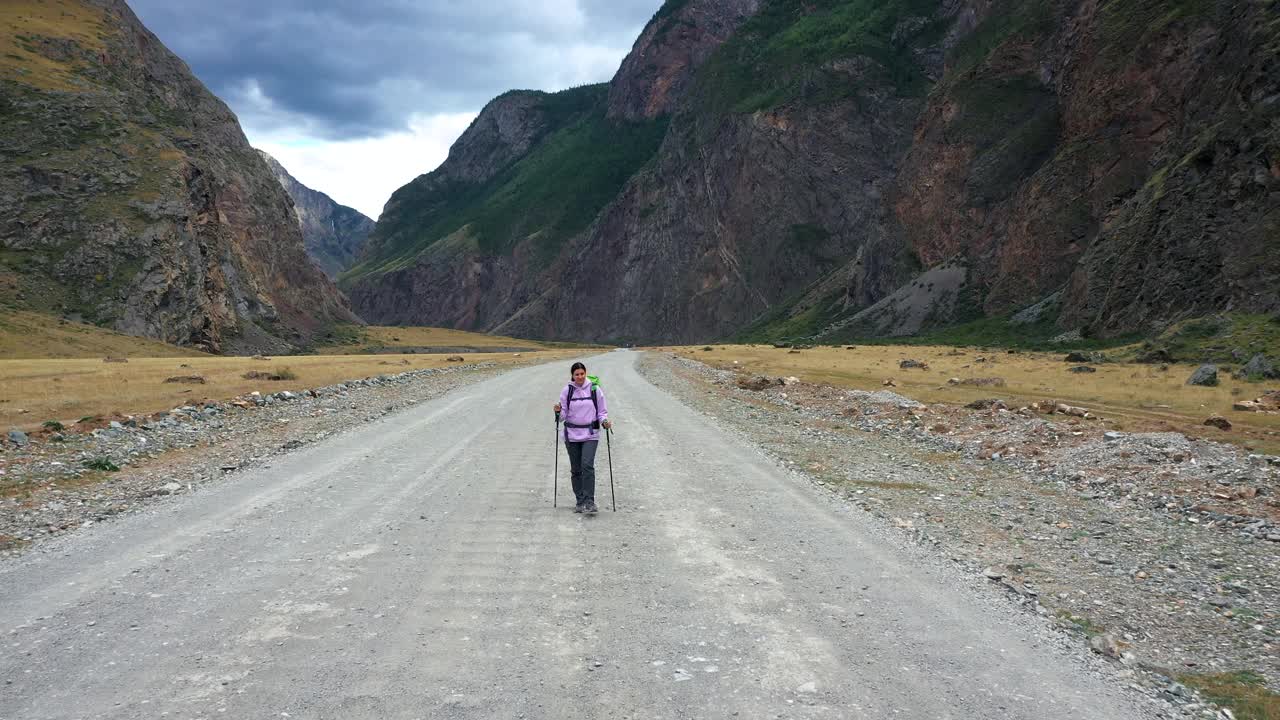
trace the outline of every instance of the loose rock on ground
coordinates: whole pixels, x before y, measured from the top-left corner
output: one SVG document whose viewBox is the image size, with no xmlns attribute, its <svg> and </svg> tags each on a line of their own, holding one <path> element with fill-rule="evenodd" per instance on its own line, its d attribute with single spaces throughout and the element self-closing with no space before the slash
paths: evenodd
<svg viewBox="0 0 1280 720">
<path fill-rule="evenodd" d="M 1182 675 L 1244 670 L 1260 674 L 1272 690 L 1280 690 L 1280 459 L 1174 433 L 1127 433 L 1111 430 L 1085 408 L 1021 408 L 994 397 L 966 408 L 923 404 L 889 391 L 871 393 L 803 382 L 756 391 L 739 388 L 733 375 L 684 358 L 650 356 L 643 365 L 647 378 L 757 443 L 791 468 L 1007 591 L 1009 598 L 1081 637 L 1081 647 L 1119 662 L 1137 685 L 1199 717 L 1227 717 L 1193 691 L 1168 693 Z"/>
</svg>

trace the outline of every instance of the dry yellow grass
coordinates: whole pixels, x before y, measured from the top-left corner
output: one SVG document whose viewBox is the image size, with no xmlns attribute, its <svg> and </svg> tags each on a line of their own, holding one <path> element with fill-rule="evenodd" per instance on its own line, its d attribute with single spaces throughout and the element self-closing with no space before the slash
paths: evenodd
<svg viewBox="0 0 1280 720">
<path fill-rule="evenodd" d="M 372 326 L 364 327 L 348 326 L 341 329 L 340 333 L 350 338 L 351 342 L 320 346 L 317 351 L 323 354 L 349 354 L 367 352 L 380 349 L 409 348 L 446 348 L 451 347 L 543 349 L 557 345 L 528 340 L 449 329 L 424 327 L 390 327 Z"/>
<path fill-rule="evenodd" d="M 49 38 L 74 41 L 90 52 L 99 52 L 105 47 L 101 36 L 106 27 L 103 11 L 78 0 L 4 0 L 0 5 L 0 72 L 3 76 L 41 89 L 62 90 L 77 90 L 81 85 L 75 77 L 75 62 L 56 60 L 33 50 L 34 38 Z"/>
<path fill-rule="evenodd" d="M 721 368 L 769 376 L 796 376 L 805 381 L 868 390 L 884 389 L 884 380 L 895 379 L 897 392 L 924 402 L 966 403 L 976 399 L 994 397 L 1026 401 L 1053 399 L 1090 409 L 1127 430 L 1172 429 L 1199 436 L 1247 443 L 1269 451 L 1280 451 L 1280 416 L 1232 411 L 1233 400 L 1251 399 L 1280 384 L 1256 384 L 1233 380 L 1220 372 L 1221 386 L 1212 388 L 1185 386 L 1194 366 L 1177 364 L 1162 372 L 1158 366 L 1120 363 L 1096 365 L 1097 373 L 1076 375 L 1068 370 L 1077 364 L 1063 361 L 1064 354 L 991 352 L 931 346 L 859 346 L 851 351 L 841 348 L 815 348 L 796 352 L 764 346 L 724 345 L 707 352 L 700 347 L 665 348 Z M 1008 386 L 983 388 L 947 385 L 949 378 L 1003 377 Z M 1214 413 L 1228 418 L 1236 427 L 1229 433 L 1202 426 L 1203 421 Z M 908 358 L 928 362 L 929 370 L 899 369 L 899 361 Z"/>
<path fill-rule="evenodd" d="M 0 359 L 99 358 L 106 356 L 121 357 L 195 357 L 204 355 L 195 351 L 156 341 L 123 334 L 90 325 L 63 321 L 39 313 L 20 311 L 1 311 L 0 316 Z"/>
<path fill-rule="evenodd" d="M 437 328 L 344 328 L 346 334 L 358 343 L 333 346 L 327 353 L 262 359 L 210 356 L 192 350 L 25 311 L 0 311 L 0 427 L 36 428 L 48 419 L 68 424 L 83 417 L 116 414 L 145 414 L 204 399 L 221 400 L 256 391 L 300 390 L 353 379 L 451 365 L 447 358 L 456 353 L 356 354 L 373 348 L 416 347 L 532 348 L 528 351 L 461 353 L 467 362 L 488 361 L 506 364 L 581 356 L 583 349 L 549 347 L 543 343 Z M 245 379 L 246 372 L 273 374 L 286 367 L 296 376 L 286 380 Z M 203 384 L 165 383 L 167 378 L 194 375 L 205 379 Z M 108 358 L 127 358 L 129 362 L 104 362 Z"/>
<path fill-rule="evenodd" d="M 341 352 L 345 354 L 352 352 L 363 352 L 380 348 L 409 347 L 523 347 L 536 348 L 545 347 L 542 343 L 529 340 L 462 331 L 445 328 L 404 328 L 371 326 L 359 328 L 351 326 L 346 329 L 353 342 L 318 347 L 320 352 Z"/>
<path fill-rule="evenodd" d="M 107 363 L 99 359 L 0 360 L 0 427 L 36 428 L 48 419 L 68 424 L 86 416 L 150 413 L 205 399 L 226 399 L 256 391 L 265 393 L 317 387 L 353 379 L 456 364 L 447 362 L 447 355 L 288 356 L 263 360 L 237 357 L 135 358 L 125 363 Z M 581 354 L 570 350 L 550 350 L 523 354 L 493 353 L 465 356 L 466 362 L 489 361 L 505 364 L 564 358 Z M 272 372 L 284 368 L 290 369 L 297 379 L 277 381 L 243 379 L 243 375 L 251 371 Z M 195 375 L 205 378 L 206 384 L 165 383 L 166 378 Z"/>
</svg>

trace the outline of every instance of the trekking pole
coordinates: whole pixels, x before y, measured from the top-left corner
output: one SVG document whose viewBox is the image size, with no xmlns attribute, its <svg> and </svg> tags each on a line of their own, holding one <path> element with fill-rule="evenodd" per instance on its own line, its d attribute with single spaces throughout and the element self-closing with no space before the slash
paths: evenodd
<svg viewBox="0 0 1280 720">
<path fill-rule="evenodd" d="M 555 458 L 553 476 L 553 508 L 558 507 L 558 471 L 559 441 L 560 433 L 559 428 L 561 417 L 558 411 L 555 415 L 555 442 L 554 447 L 555 453 Z"/>
<path fill-rule="evenodd" d="M 611 458 L 611 429 L 606 429 L 607 453 L 610 477 L 611 495 L 613 510 L 616 514 L 616 492 L 614 486 Z"/>
</svg>

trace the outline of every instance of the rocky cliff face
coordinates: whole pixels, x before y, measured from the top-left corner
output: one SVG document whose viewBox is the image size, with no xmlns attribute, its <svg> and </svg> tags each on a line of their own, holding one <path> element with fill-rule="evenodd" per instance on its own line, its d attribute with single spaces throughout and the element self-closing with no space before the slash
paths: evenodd
<svg viewBox="0 0 1280 720">
<path fill-rule="evenodd" d="M 395 192 L 369 240 L 363 261 L 341 278 L 356 307 L 383 322 L 491 328 L 513 316 L 536 297 L 568 241 L 585 230 L 638 168 L 651 159 L 666 127 L 662 120 L 633 122 L 606 118 L 607 88 L 599 84 L 552 94 L 536 92 L 511 92 L 490 103 L 458 141 L 441 167 Z"/>
<path fill-rule="evenodd" d="M 773 0 L 721 3 L 672 0 L 651 21 L 608 89 L 603 121 L 611 134 L 633 122 L 662 123 L 662 140 L 650 158 L 618 168 L 626 174 L 590 211 L 592 216 L 549 236 L 539 224 L 522 224 L 496 243 L 482 221 L 464 222 L 457 208 L 478 219 L 502 206 L 509 215 L 537 206 L 513 201 L 515 190 L 440 184 L 473 168 L 487 182 L 518 176 L 568 140 L 528 118 L 505 115 L 514 127 L 488 137 L 527 139 L 527 144 L 464 135 L 456 163 L 432 174 L 432 194 L 399 193 L 401 211 L 374 235 L 414 232 L 416 242 L 393 254 L 372 248 L 363 265 L 388 270 L 357 277 L 351 292 L 367 318 L 409 323 L 439 323 L 532 336 L 623 341 L 698 341 L 739 335 L 800 337 L 905 334 L 1036 305 L 1036 321 L 1100 335 L 1150 331 L 1171 320 L 1219 311 L 1270 312 L 1280 309 L 1277 213 L 1280 206 L 1280 91 L 1277 68 L 1280 6 L 1222 0 L 1142 0 L 1112 4 L 1083 0 Z M 407 220 L 426 211 L 455 218 L 442 226 Z M 564 187 L 538 199 L 556 205 L 574 196 Z"/>
<path fill-rule="evenodd" d="M 759 10 L 761 0 L 685 0 L 681 2 L 667 2 L 646 27 L 621 65 L 610 87 L 608 117 L 632 120 L 651 119 L 672 113 L 687 96 L 698 68 L 749 18 Z"/>
<path fill-rule="evenodd" d="M 374 221 L 353 208 L 338 204 L 325 194 L 310 188 L 297 181 L 275 158 L 261 150 L 257 151 L 292 200 L 301 228 L 306 252 L 331 279 L 353 265 L 361 253 L 365 242 L 374 225 Z"/>
<path fill-rule="evenodd" d="M 88 320 L 125 332 L 222 352 L 285 351 L 332 321 L 355 321 L 341 294 L 305 254 L 301 232 L 289 198 L 245 138 L 232 112 L 192 76 L 188 67 L 146 30 L 122 0 L 73 0 L 55 5 L 29 0 L 0 4 L 0 159 L 0 288 L 8 288 L 5 303 Z"/>
<path fill-rule="evenodd" d="M 1143 1 L 1130 3 L 1056 2 L 995 2 L 989 17 L 958 49 L 923 115 L 894 195 L 894 211 L 904 238 L 928 266 L 959 256 L 974 267 L 972 298 L 984 315 L 1001 315 L 1066 288 L 1059 325 L 1101 335 L 1151 331 L 1170 319 L 1222 311 L 1265 312 L 1280 309 L 1280 254 L 1276 245 L 1280 189 L 1274 169 L 1280 153 L 1280 78 L 1275 51 L 1280 34 L 1280 13 L 1273 7 L 1249 3 Z"/>
</svg>

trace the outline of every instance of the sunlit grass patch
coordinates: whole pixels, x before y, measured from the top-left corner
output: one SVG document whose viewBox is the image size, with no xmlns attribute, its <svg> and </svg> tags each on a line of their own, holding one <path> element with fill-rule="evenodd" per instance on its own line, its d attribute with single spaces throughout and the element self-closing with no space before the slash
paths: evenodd
<svg viewBox="0 0 1280 720">
<path fill-rule="evenodd" d="M 1235 401 L 1257 397 L 1269 386 L 1236 379 L 1222 372 L 1219 387 L 1196 387 L 1185 384 L 1196 366 L 1188 364 L 1155 365 L 1121 362 L 1095 363 L 1096 372 L 1083 374 L 1070 372 L 1078 363 L 1064 362 L 1065 353 L 1015 352 L 944 346 L 890 345 L 859 345 L 853 348 L 823 346 L 800 350 L 759 345 L 719 345 L 713 353 L 702 352 L 701 346 L 670 349 L 685 357 L 750 376 L 782 377 L 795 376 L 804 381 L 867 391 L 890 390 L 924 403 L 966 404 L 979 399 L 1000 398 L 1015 410 L 1019 404 L 1051 400 L 1084 407 L 1106 420 L 1108 429 L 1131 431 L 1175 431 L 1194 436 L 1244 444 L 1264 452 L 1280 452 L 1280 415 L 1233 411 Z M 949 382 L 973 378 L 1001 378 L 1005 384 L 999 387 L 979 387 Z M 1228 433 L 1202 424 L 1212 414 L 1229 418 L 1235 427 Z M 904 358 L 923 362 L 928 368 L 901 368 Z"/>
<path fill-rule="evenodd" d="M 41 43 L 50 40 L 74 43 L 87 52 L 99 53 L 105 48 L 102 36 L 106 26 L 104 12 L 88 3 L 71 0 L 4 0 L 0 5 L 0 72 L 3 76 L 37 88 L 53 90 L 74 90 L 80 87 L 75 81 L 76 62 L 71 59 L 63 60 L 41 51 Z"/>
<path fill-rule="evenodd" d="M 1208 699 L 1231 710 L 1239 720 L 1280 720 L 1280 695 L 1268 689 L 1262 677 L 1254 672 L 1245 670 L 1208 675 L 1187 674 L 1178 678 L 1183 684 L 1198 689 Z"/>
<path fill-rule="evenodd" d="M 360 344 L 335 346 L 336 354 L 290 356 L 286 358 L 219 357 L 200 354 L 170 345 L 75 324 L 60 325 L 58 319 L 22 312 L 18 318 L 36 321 L 11 323 L 12 316 L 0 314 L 0 352 L 7 347 L 25 353 L 14 359 L 0 359 L 0 426 L 36 429 L 44 422 L 69 424 L 77 418 L 152 413 L 184 405 L 223 400 L 254 392 L 299 391 L 351 380 L 431 368 L 457 366 L 448 360 L 453 354 L 408 353 L 389 346 L 377 354 L 348 354 L 363 349 Z M 407 343 L 510 346 L 530 348 L 528 352 L 461 353 L 467 362 L 522 363 L 533 357 L 543 360 L 578 358 L 597 350 L 548 348 L 545 344 L 458 331 L 423 328 L 376 328 L 371 331 Z M 64 357 L 32 357 L 24 355 L 33 351 L 22 344 L 25 336 L 35 347 Z M 203 379 L 200 383 L 165 382 L 178 377 Z"/>
</svg>

